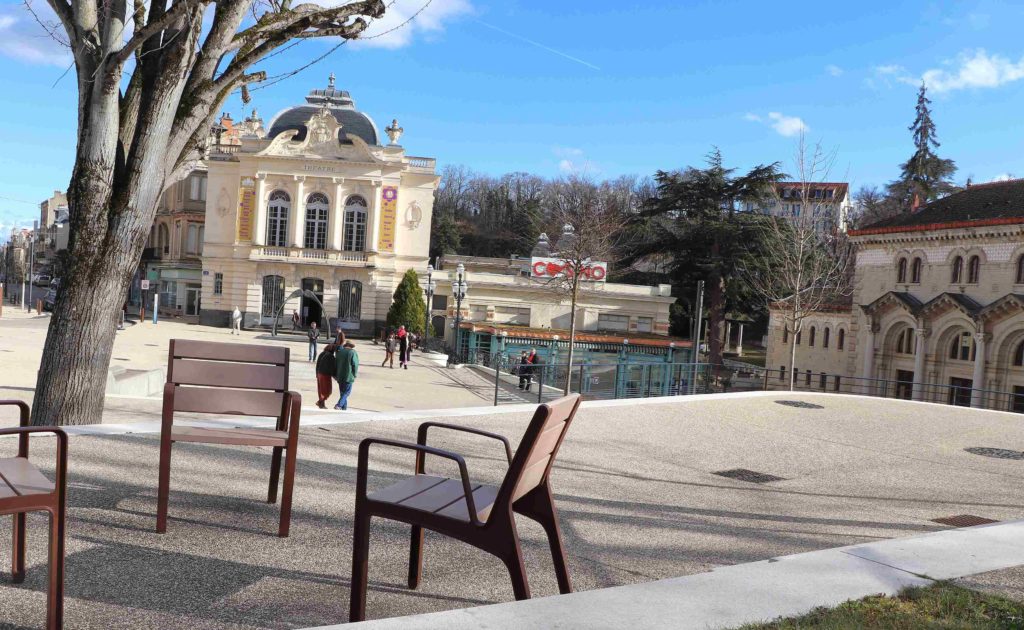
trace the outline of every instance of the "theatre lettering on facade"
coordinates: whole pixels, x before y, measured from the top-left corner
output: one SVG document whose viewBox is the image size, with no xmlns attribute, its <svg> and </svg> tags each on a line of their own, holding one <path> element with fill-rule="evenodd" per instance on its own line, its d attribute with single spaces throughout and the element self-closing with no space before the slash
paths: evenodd
<svg viewBox="0 0 1024 630">
<path fill-rule="evenodd" d="M 369 335 L 383 322 L 398 282 L 407 269 L 425 270 L 427 261 L 434 191 L 438 182 L 434 158 L 410 157 L 398 143 L 402 130 L 395 122 L 385 130 L 391 143 L 383 144 L 373 119 L 357 110 L 349 93 L 335 88 L 333 75 L 327 88 L 311 90 L 304 104 L 281 111 L 270 123 L 267 137 L 243 136 L 237 151 L 209 161 L 203 276 L 202 322 L 225 326 L 236 305 L 243 313 L 246 327 L 289 321 L 296 311 L 303 322 L 331 320 L 342 329 Z"/>
<path fill-rule="evenodd" d="M 1024 179 L 971 186 L 910 213 L 848 232 L 857 249 L 853 299 L 849 306 L 840 305 L 810 317 L 797 337 L 784 333 L 781 318 L 773 312 L 769 331 L 768 366 L 780 374 L 796 368 L 800 385 L 825 383 L 831 389 L 835 378 L 856 378 L 854 391 L 953 404 L 979 406 L 1024 412 Z M 789 367 L 790 343 L 798 344 L 796 365 Z"/>
</svg>

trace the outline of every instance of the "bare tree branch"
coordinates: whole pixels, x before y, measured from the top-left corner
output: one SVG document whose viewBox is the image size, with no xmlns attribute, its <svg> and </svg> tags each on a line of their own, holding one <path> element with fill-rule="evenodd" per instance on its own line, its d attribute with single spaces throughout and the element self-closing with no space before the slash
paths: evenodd
<svg viewBox="0 0 1024 630">
<path fill-rule="evenodd" d="M 150 38 L 158 35 L 188 15 L 193 8 L 205 8 L 210 0 L 178 0 L 171 8 L 157 19 L 150 22 L 140 29 L 136 28 L 135 32 L 129 40 L 114 56 L 115 63 L 123 63 Z M 139 10 L 139 3 L 136 2 L 134 16 Z M 137 27 L 140 21 L 135 21 Z"/>
</svg>

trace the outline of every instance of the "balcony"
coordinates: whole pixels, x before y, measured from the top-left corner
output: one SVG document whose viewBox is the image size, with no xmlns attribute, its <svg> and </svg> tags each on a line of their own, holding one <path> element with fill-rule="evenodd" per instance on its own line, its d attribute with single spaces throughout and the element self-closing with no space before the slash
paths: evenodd
<svg viewBox="0 0 1024 630">
<path fill-rule="evenodd" d="M 435 171 L 436 159 L 423 157 L 407 156 L 405 162 L 411 171 L 427 173 L 433 174 Z"/>
<path fill-rule="evenodd" d="M 359 267 L 366 266 L 368 261 L 368 253 L 363 251 L 347 251 L 265 246 L 254 246 L 250 251 L 249 259 L 254 260 L 285 261 L 336 266 L 354 266 Z"/>
</svg>

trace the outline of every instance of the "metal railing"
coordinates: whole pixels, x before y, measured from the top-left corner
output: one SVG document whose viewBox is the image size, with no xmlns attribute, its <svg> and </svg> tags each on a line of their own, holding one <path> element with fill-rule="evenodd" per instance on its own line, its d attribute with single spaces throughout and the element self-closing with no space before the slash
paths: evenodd
<svg viewBox="0 0 1024 630">
<path fill-rule="evenodd" d="M 731 362 L 725 365 L 701 363 L 660 362 L 655 360 L 595 361 L 587 360 L 572 363 L 540 363 L 528 366 L 524 372 L 517 355 L 476 350 L 461 353 L 460 362 L 485 370 L 491 377 L 494 388 L 494 404 L 525 402 L 541 402 L 561 396 L 568 381 L 570 392 L 582 394 L 585 399 L 621 399 L 749 391 L 789 391 L 789 371 L 748 366 Z M 1024 413 L 1024 390 L 1011 392 L 932 383 L 915 383 L 903 380 L 852 377 L 825 373 L 800 371 L 792 391 L 864 395 Z M 527 374 L 529 378 L 529 391 L 519 387 Z"/>
</svg>

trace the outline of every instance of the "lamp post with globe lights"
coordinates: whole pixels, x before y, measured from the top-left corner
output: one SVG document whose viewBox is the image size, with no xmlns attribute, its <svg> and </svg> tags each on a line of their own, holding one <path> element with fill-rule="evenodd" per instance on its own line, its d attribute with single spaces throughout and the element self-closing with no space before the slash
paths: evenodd
<svg viewBox="0 0 1024 630">
<path fill-rule="evenodd" d="M 461 326 L 461 306 L 462 302 L 466 297 L 468 290 L 468 285 L 465 279 L 465 268 L 463 264 L 459 263 L 456 269 L 455 276 L 452 282 L 452 295 L 456 302 L 456 313 L 454 325 L 453 349 L 449 356 L 448 364 L 453 365 L 458 364 L 458 357 Z"/>
</svg>

